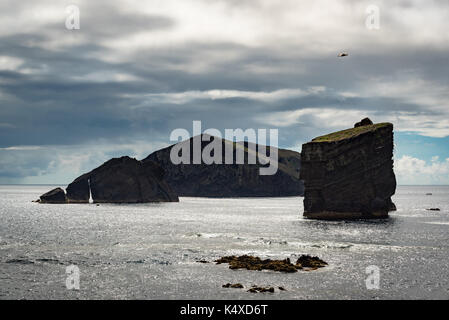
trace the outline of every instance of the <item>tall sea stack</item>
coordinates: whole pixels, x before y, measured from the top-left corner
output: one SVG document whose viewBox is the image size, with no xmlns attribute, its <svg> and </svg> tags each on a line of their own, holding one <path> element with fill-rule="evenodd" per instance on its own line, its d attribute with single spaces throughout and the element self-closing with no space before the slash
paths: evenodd
<svg viewBox="0 0 449 320">
<path fill-rule="evenodd" d="M 396 181 L 393 169 L 393 125 L 389 123 L 374 124 L 367 118 L 356 124 L 354 128 L 336 132 L 316 138 L 302 146 L 300 179 L 304 180 L 305 191 L 304 204 L 304 216 L 308 218 L 333 220 L 334 219 L 383 218 L 388 217 L 388 212 L 396 209 L 390 198 L 395 193 Z"/>
</svg>

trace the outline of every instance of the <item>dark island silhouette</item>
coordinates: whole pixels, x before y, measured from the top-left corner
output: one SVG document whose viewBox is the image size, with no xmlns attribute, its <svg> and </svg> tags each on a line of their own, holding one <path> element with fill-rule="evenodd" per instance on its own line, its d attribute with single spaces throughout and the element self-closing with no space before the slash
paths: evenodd
<svg viewBox="0 0 449 320">
<path fill-rule="evenodd" d="M 88 203 L 91 196 L 94 203 L 135 203 L 158 202 L 175 202 L 179 200 L 177 195 L 163 179 L 164 171 L 158 164 L 150 161 L 144 162 L 125 156 L 120 158 L 114 158 L 106 162 L 99 167 L 75 179 L 72 183 L 68 185 L 66 195 L 63 189 L 57 188 L 41 196 L 40 203 Z"/>
<path fill-rule="evenodd" d="M 224 151 L 226 145 L 231 149 L 235 160 L 237 152 L 243 152 L 244 162 L 240 164 L 224 164 L 188 163 L 173 164 L 171 157 L 172 146 L 156 151 L 141 161 L 127 157 L 115 158 L 108 161 L 99 167 L 75 179 L 67 188 L 67 194 L 62 188 L 56 188 L 41 196 L 39 202 L 44 203 L 88 203 L 91 197 L 94 203 L 127 203 L 172 202 L 179 201 L 179 196 L 224 198 L 231 197 L 277 197 L 302 195 L 305 188 L 304 207 L 304 217 L 315 219 L 340 219 L 383 218 L 388 217 L 388 212 L 396 209 L 390 197 L 395 194 L 396 180 L 393 168 L 393 125 L 389 123 L 373 124 L 370 119 L 366 118 L 355 124 L 353 128 L 332 133 L 318 137 L 303 145 L 301 154 L 290 150 L 267 147 L 268 153 L 265 157 L 273 151 L 278 153 L 277 164 L 278 169 L 274 175 L 259 175 L 259 169 L 267 164 L 259 163 L 259 159 L 253 164 L 249 164 L 248 158 L 259 152 L 259 145 L 246 142 L 234 142 L 215 137 L 217 143 L 221 143 Z M 176 145 L 192 146 L 195 136 Z M 201 153 L 210 142 L 210 136 L 204 142 L 201 135 Z"/>
<path fill-rule="evenodd" d="M 77 178 L 67 187 L 66 194 L 62 188 L 56 188 L 41 196 L 39 202 L 44 203 L 88 203 L 91 196 L 94 203 L 132 203 L 165 202 L 179 201 L 178 196 L 225 198 L 234 197 L 279 197 L 303 195 L 303 182 L 299 179 L 300 153 L 284 149 L 277 149 L 278 154 L 277 171 L 274 175 L 259 175 L 259 169 L 266 165 L 258 161 L 254 164 L 248 164 L 249 153 L 257 153 L 259 145 L 246 142 L 233 142 L 213 136 L 223 145 L 227 144 L 232 145 L 234 160 L 238 151 L 242 151 L 244 155 L 244 164 L 223 164 L 208 164 L 173 164 L 170 158 L 170 151 L 175 145 L 156 151 L 141 161 L 129 157 L 115 158 L 108 161 L 96 169 Z M 201 151 L 210 143 L 202 140 Z M 194 137 L 180 143 L 192 144 Z M 266 147 L 268 155 L 274 148 Z"/>
<path fill-rule="evenodd" d="M 190 164 L 173 164 L 170 158 L 171 150 L 175 145 L 156 151 L 141 161 L 152 161 L 161 165 L 165 171 L 165 178 L 167 182 L 179 196 L 228 198 L 233 197 L 275 197 L 298 196 L 303 195 L 304 190 L 303 183 L 299 178 L 300 164 L 300 153 L 285 149 L 277 149 L 278 157 L 277 165 L 278 169 L 274 175 L 260 175 L 260 168 L 265 166 L 258 161 L 254 164 L 249 164 L 248 158 L 250 154 L 258 155 L 259 145 L 246 142 L 235 142 L 215 137 L 222 145 L 222 150 L 225 150 L 227 144 L 232 146 L 233 159 L 237 158 L 237 152 L 242 151 L 244 155 L 244 164 L 225 164 L 223 154 L 221 164 L 205 164 L 202 160 L 201 164 L 192 164 L 193 153 L 190 154 Z M 193 137 L 179 144 L 189 144 L 190 150 L 193 150 Z M 210 142 L 201 140 L 201 153 Z M 262 157 L 270 153 L 273 147 L 266 147 L 267 151 Z"/>
</svg>

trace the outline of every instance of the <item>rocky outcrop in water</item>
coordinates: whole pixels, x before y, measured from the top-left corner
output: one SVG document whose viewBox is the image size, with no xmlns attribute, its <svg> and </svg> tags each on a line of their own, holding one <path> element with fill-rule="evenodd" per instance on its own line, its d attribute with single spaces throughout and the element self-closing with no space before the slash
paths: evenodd
<svg viewBox="0 0 449 320">
<path fill-rule="evenodd" d="M 74 180 L 67 188 L 67 195 L 65 196 L 64 191 L 59 188 L 58 195 L 66 197 L 66 202 L 71 203 L 88 203 L 91 195 L 94 203 L 136 203 L 159 202 L 166 202 L 179 201 L 178 197 L 163 179 L 164 171 L 158 164 L 148 161 L 144 163 L 135 159 L 129 157 L 113 158 L 92 171 L 81 176 Z"/>
<path fill-rule="evenodd" d="M 69 202 L 73 202 L 88 201 L 86 197 L 89 193 L 89 187 L 94 203 L 133 203 L 162 202 L 179 201 L 177 196 L 163 179 L 164 171 L 159 165 L 153 162 L 143 162 L 127 157 L 121 157 L 112 159 L 90 172 L 76 179 L 67 187 L 67 197 Z"/>
<path fill-rule="evenodd" d="M 235 284 L 228 283 L 224 285 L 221 287 L 226 288 L 231 288 L 240 289 L 245 287 L 243 285 L 239 283 Z"/>
<path fill-rule="evenodd" d="M 391 196 L 395 193 L 396 181 L 393 169 L 393 127 L 392 123 L 368 124 L 372 121 L 363 119 L 355 128 L 341 131 L 313 139 L 312 141 L 303 145 L 301 156 L 301 178 L 305 183 L 304 216 L 309 218 L 322 219 L 382 218 L 388 216 L 388 212 L 396 208 L 391 200 Z"/>
<path fill-rule="evenodd" d="M 66 203 L 67 201 L 66 195 L 63 189 L 61 188 L 56 188 L 40 196 L 40 203 L 51 203 L 55 204 Z"/>
<path fill-rule="evenodd" d="M 278 149 L 278 171 L 273 175 L 260 175 L 259 169 L 264 166 L 260 163 L 251 164 L 247 161 L 250 155 L 258 155 L 259 145 L 240 142 L 236 143 L 223 139 L 212 137 L 212 139 L 217 139 L 222 146 L 223 156 L 220 155 L 221 164 L 207 164 L 202 161 L 198 164 L 193 164 L 193 151 L 190 156 L 190 164 L 173 164 L 170 158 L 171 150 L 175 145 L 156 151 L 142 161 L 154 161 L 161 165 L 166 173 L 165 178 L 167 182 L 179 196 L 202 197 L 270 197 L 297 196 L 303 194 L 303 182 L 299 179 L 300 159 L 300 154 L 294 151 L 282 149 Z M 224 153 L 226 146 L 230 146 L 234 160 L 238 152 L 243 152 L 245 162 L 241 164 L 225 164 Z M 200 141 L 201 154 L 207 147 L 210 141 Z M 193 150 L 193 138 L 176 145 L 187 144 Z M 271 148 L 267 147 L 267 152 L 261 156 L 269 155 Z"/>
<path fill-rule="evenodd" d="M 262 259 L 258 257 L 244 255 L 242 256 L 226 256 L 216 260 L 216 264 L 228 263 L 230 269 L 234 270 L 239 269 L 254 270 L 258 271 L 267 270 L 289 273 L 293 273 L 302 270 L 309 271 L 324 267 L 328 265 L 326 262 L 317 257 L 313 257 L 308 255 L 301 255 L 295 264 L 291 263 L 290 259 L 288 258 L 281 260 Z"/>
<path fill-rule="evenodd" d="M 237 143 L 210 136 L 208 141 L 204 141 L 201 135 L 199 142 L 200 163 L 196 164 L 194 160 L 194 149 L 193 145 L 195 137 L 185 141 L 157 151 L 141 161 L 127 157 L 112 159 L 96 169 L 77 178 L 67 188 L 66 203 L 89 203 L 90 196 L 97 203 L 135 203 L 148 202 L 179 201 L 177 196 L 208 197 L 263 197 L 294 196 L 303 195 L 303 183 L 299 178 L 300 154 L 293 151 L 240 142 Z M 174 164 L 170 156 L 173 147 L 189 145 L 191 152 L 186 163 Z M 207 164 L 201 156 L 205 150 L 210 150 L 210 154 L 215 157 L 215 149 L 210 148 L 210 144 L 216 142 L 222 146 L 222 154 L 218 155 L 221 161 Z M 271 175 L 262 175 L 260 170 L 271 166 L 277 167 L 277 171 Z M 226 149 L 231 150 L 232 164 L 227 164 L 225 159 Z M 234 164 L 241 156 L 243 160 L 242 164 Z M 268 165 L 259 159 L 268 160 Z M 257 159 L 253 164 L 249 159 Z M 270 157 L 277 153 L 277 158 Z"/>
<path fill-rule="evenodd" d="M 89 181 L 88 179 L 84 179 L 80 177 L 80 178 L 75 179 L 71 184 L 69 184 L 66 190 L 69 197 L 69 202 L 72 203 L 88 203 L 90 198 L 90 190 Z"/>
</svg>

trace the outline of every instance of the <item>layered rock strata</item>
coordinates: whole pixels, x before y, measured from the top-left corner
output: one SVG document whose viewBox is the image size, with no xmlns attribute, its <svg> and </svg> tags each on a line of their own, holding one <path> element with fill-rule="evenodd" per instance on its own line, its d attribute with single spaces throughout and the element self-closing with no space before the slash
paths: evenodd
<svg viewBox="0 0 449 320">
<path fill-rule="evenodd" d="M 304 180 L 305 189 L 304 206 L 304 216 L 308 218 L 325 219 L 383 218 L 388 216 L 388 212 L 395 209 L 390 197 L 395 193 L 396 181 L 393 169 L 393 125 L 389 123 L 368 124 L 372 122 L 368 119 L 363 119 L 355 128 L 336 132 L 316 138 L 302 146 L 300 178 Z"/>
</svg>

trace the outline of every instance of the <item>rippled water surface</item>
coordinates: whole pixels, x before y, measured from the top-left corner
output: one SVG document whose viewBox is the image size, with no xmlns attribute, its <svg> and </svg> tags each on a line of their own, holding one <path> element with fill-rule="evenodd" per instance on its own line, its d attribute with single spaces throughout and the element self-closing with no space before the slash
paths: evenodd
<svg viewBox="0 0 449 320">
<path fill-rule="evenodd" d="M 48 186 L 0 186 L 0 299 L 266 299 L 402 299 L 406 298 L 449 299 L 449 187 L 398 187 L 394 201 L 399 209 L 385 221 L 325 222 L 302 219 L 302 198 L 218 199 L 194 198 L 181 198 L 179 203 L 130 205 L 84 204 L 56 205 L 31 203 L 41 194 L 52 188 Z M 291 258 L 294 262 L 300 254 L 316 255 L 328 262 L 329 266 L 316 271 L 287 274 L 265 271 L 230 270 L 227 265 L 203 264 L 196 261 L 203 260 L 212 261 L 221 256 L 248 254 L 271 258 Z M 242 283 L 246 288 L 252 285 L 284 287 L 287 291 L 263 294 L 252 294 L 243 289 L 226 289 L 221 286 L 227 283 Z M 366 290 L 366 266 L 377 265 L 380 270 L 380 290 Z M 70 265 L 77 265 L 80 271 L 80 290 L 67 290 L 66 285 L 66 268 Z M 442 211 L 426 211 L 437 206 Z"/>
</svg>

